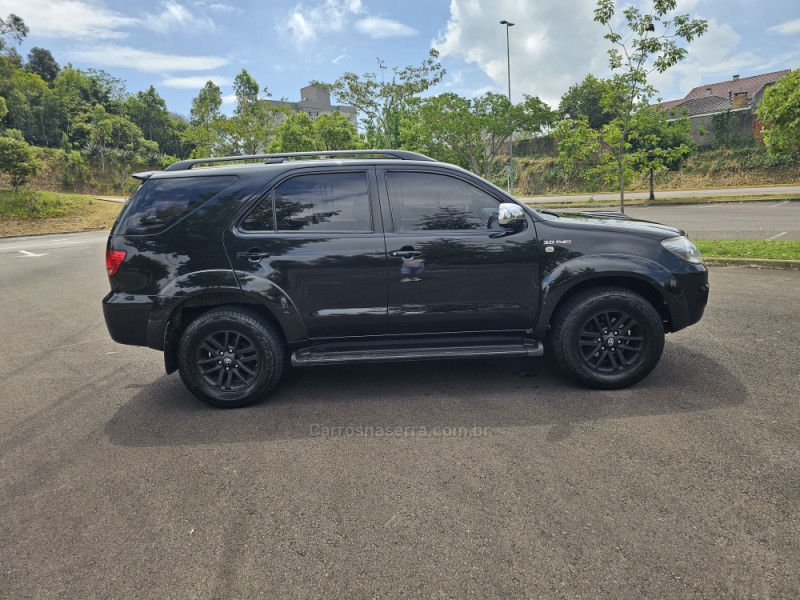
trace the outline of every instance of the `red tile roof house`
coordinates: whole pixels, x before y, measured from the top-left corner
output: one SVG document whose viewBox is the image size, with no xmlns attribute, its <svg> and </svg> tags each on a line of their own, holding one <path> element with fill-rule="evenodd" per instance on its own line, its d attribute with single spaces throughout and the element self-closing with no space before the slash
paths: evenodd
<svg viewBox="0 0 800 600">
<path fill-rule="evenodd" d="M 682 99 L 668 101 L 655 105 L 661 109 L 676 115 L 686 114 L 690 119 L 693 138 L 700 148 L 710 147 L 714 141 L 713 116 L 729 111 L 733 127 L 738 128 L 738 132 L 744 136 L 753 136 L 757 143 L 761 143 L 761 123 L 757 120 L 756 110 L 766 88 L 788 74 L 790 69 L 742 78 L 735 74 L 731 80 L 703 85 L 694 88 Z"/>
</svg>

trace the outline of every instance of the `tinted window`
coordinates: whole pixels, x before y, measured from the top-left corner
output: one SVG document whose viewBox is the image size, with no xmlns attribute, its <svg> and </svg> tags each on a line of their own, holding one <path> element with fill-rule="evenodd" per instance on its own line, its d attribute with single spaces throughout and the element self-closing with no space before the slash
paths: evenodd
<svg viewBox="0 0 800 600">
<path fill-rule="evenodd" d="M 498 201 L 478 188 L 460 179 L 433 173 L 387 172 L 387 182 L 395 228 L 399 231 L 430 230 L 465 230 L 499 228 L 497 221 Z"/>
<path fill-rule="evenodd" d="M 271 191 L 267 196 L 260 201 L 253 210 L 250 211 L 240 225 L 240 228 L 245 231 L 274 231 L 273 195 Z"/>
<path fill-rule="evenodd" d="M 292 178 L 278 185 L 273 193 L 277 231 L 372 231 L 372 226 L 367 177 L 365 172 L 358 173 L 337 173 L 306 175 Z M 243 223 L 243 229 L 252 229 L 256 225 L 254 213 L 259 212 L 259 206 Z M 261 204 L 270 202 L 266 198 Z M 266 207 L 260 213 L 266 213 Z"/>
<path fill-rule="evenodd" d="M 125 215 L 125 222 L 122 230 L 129 234 L 153 234 L 164 230 L 181 218 L 217 195 L 236 181 L 236 176 L 215 176 L 211 177 L 188 177 L 148 180 L 143 183 L 131 200 L 131 204 Z"/>
</svg>

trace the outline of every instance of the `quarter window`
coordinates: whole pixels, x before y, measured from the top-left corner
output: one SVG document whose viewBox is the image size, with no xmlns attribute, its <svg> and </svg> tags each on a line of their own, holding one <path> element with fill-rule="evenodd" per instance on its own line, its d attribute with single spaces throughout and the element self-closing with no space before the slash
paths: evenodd
<svg viewBox="0 0 800 600">
<path fill-rule="evenodd" d="M 497 224 L 498 201 L 478 188 L 458 178 L 432 173 L 399 172 L 387 172 L 387 184 L 390 198 L 395 229 L 399 231 L 442 230 L 475 230 L 500 228 Z"/>
<path fill-rule="evenodd" d="M 231 185 L 238 179 L 234 176 L 194 176 L 146 180 L 132 198 L 123 218 L 124 222 L 120 224 L 120 231 L 129 234 L 154 234 L 165 230 L 177 221 L 220 193 Z"/>
</svg>

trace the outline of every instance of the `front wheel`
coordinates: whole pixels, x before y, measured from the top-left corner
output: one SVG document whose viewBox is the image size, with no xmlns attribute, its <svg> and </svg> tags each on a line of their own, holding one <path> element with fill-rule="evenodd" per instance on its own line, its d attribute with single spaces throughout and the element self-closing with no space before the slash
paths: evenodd
<svg viewBox="0 0 800 600">
<path fill-rule="evenodd" d="M 202 400 L 217 407 L 228 408 L 240 407 L 252 404 L 264 398 L 277 384 L 283 371 L 286 359 L 286 353 L 280 336 L 274 327 L 256 314 L 242 308 L 213 309 L 191 322 L 181 337 L 178 353 L 180 375 L 186 387 Z"/>
<path fill-rule="evenodd" d="M 624 388 L 638 382 L 652 371 L 659 361 L 664 347 L 664 331 L 660 316 L 650 303 L 640 296 L 627 290 L 615 288 L 595 288 L 579 294 L 569 300 L 559 311 L 554 322 L 552 333 L 556 361 L 564 372 L 590 387 L 605 389 Z"/>
</svg>

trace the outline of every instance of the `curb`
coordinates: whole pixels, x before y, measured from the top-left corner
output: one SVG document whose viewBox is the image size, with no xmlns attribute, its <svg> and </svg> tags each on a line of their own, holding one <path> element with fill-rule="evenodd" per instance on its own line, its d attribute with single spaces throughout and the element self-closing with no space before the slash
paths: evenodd
<svg viewBox="0 0 800 600">
<path fill-rule="evenodd" d="M 44 233 L 33 233 L 9 235 L 0 235 L 0 240 L 8 240 L 12 239 L 60 235 L 69 235 L 83 233 L 103 232 L 106 231 L 110 232 L 110 228 L 102 228 L 100 229 L 87 229 L 68 231 Z"/>
<path fill-rule="evenodd" d="M 723 267 L 757 268 L 783 270 L 800 271 L 800 261 L 790 260 L 757 259 L 739 258 L 714 258 L 704 257 L 703 259 L 706 266 Z"/>
</svg>

